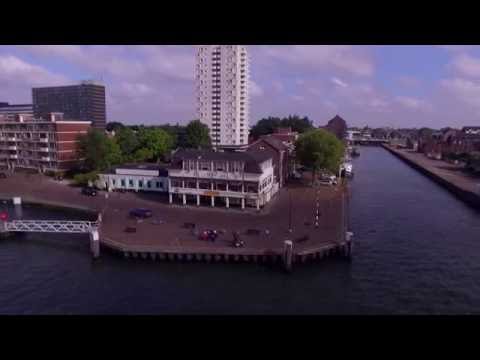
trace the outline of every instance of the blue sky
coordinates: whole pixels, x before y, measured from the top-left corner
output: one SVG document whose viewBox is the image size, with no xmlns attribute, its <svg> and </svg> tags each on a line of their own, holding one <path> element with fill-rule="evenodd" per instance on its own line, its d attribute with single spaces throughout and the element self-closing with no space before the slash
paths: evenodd
<svg viewBox="0 0 480 360">
<path fill-rule="evenodd" d="M 476 46 L 282 46 L 251 45 L 249 49 L 251 61 L 251 125 L 262 117 L 295 114 L 309 117 L 318 125 L 324 124 L 337 113 L 353 126 L 436 127 L 472 125 L 480 125 L 480 48 Z M 194 62 L 195 46 L 86 46 L 66 45 L 24 46 L 0 46 L 0 100 L 13 103 L 30 101 L 32 87 L 75 83 L 83 79 L 103 79 L 107 87 L 107 109 L 109 121 L 120 121 L 133 124 L 185 123 L 195 117 L 194 86 Z"/>
</svg>

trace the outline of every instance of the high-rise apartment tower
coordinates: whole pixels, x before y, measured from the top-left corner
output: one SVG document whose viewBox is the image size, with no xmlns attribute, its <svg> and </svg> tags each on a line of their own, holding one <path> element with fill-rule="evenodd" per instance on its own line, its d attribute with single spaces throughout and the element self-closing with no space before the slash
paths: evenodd
<svg viewBox="0 0 480 360">
<path fill-rule="evenodd" d="M 249 129 L 249 61 L 246 47 L 239 45 L 206 45 L 198 47 L 196 58 L 196 81 L 197 115 L 201 122 L 209 126 L 213 146 L 240 147 L 248 145 Z"/>
</svg>

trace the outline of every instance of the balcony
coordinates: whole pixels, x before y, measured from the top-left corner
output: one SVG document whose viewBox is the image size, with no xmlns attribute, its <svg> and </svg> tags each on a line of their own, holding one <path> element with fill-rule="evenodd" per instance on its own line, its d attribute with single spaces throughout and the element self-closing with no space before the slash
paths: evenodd
<svg viewBox="0 0 480 360">
<path fill-rule="evenodd" d="M 7 137 L 7 141 L 9 141 L 13 142 L 17 141 L 17 138 L 15 137 Z"/>
<path fill-rule="evenodd" d="M 43 147 L 39 148 L 40 153 L 41 152 L 45 152 L 47 153 L 51 150 L 47 147 Z"/>
<path fill-rule="evenodd" d="M 14 154 L 12 154 L 8 156 L 10 160 L 11 159 L 18 159 L 18 155 Z"/>
<path fill-rule="evenodd" d="M 16 151 L 18 149 L 17 146 L 7 146 L 7 150 L 15 150 Z"/>
<path fill-rule="evenodd" d="M 48 143 L 49 141 L 49 139 L 47 138 L 39 138 L 39 142 L 44 143 Z"/>
<path fill-rule="evenodd" d="M 41 159 L 43 161 L 51 161 L 51 158 L 49 157 L 42 156 Z"/>
</svg>

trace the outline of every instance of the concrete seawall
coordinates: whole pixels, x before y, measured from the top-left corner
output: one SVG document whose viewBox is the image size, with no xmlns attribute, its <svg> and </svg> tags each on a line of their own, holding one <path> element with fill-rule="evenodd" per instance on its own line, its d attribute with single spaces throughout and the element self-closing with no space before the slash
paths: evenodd
<svg viewBox="0 0 480 360">
<path fill-rule="evenodd" d="M 456 197 L 475 209 L 480 210 L 480 193 L 476 192 L 474 185 L 475 180 L 471 179 L 471 186 L 465 186 L 465 176 L 461 175 L 452 174 L 448 177 L 437 171 L 434 166 L 419 162 L 416 158 L 419 154 L 412 155 L 404 150 L 396 149 L 384 144 L 383 147 L 388 151 L 412 167 L 428 177 L 432 180 L 446 189 Z M 476 182 L 480 184 L 480 179 Z M 447 165 L 449 163 L 442 162 Z"/>
</svg>

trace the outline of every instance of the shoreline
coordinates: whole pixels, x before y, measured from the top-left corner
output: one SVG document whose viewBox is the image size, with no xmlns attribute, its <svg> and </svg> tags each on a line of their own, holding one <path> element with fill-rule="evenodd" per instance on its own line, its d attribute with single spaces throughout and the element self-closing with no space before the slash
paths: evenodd
<svg viewBox="0 0 480 360">
<path fill-rule="evenodd" d="M 159 202 L 157 197 L 134 193 L 124 194 L 109 193 L 108 201 L 103 194 L 93 199 L 79 194 L 79 189 L 56 183 L 52 180 L 38 177 L 38 181 L 32 182 L 30 176 L 31 187 L 26 192 L 20 175 L 13 175 L 20 180 L 8 179 L 13 183 L 7 194 L 4 190 L 0 195 L 0 199 L 11 200 L 16 196 L 21 197 L 24 204 L 49 207 L 54 209 L 81 212 L 91 216 L 102 214 L 102 221 L 99 229 L 101 247 L 122 255 L 126 258 L 139 258 L 155 260 L 216 262 L 264 262 L 273 263 L 285 261 L 285 240 L 291 240 L 294 244 L 291 254 L 293 263 L 303 263 L 335 256 L 351 258 L 352 252 L 351 240 L 343 218 L 345 214 L 345 199 L 348 195 L 348 186 L 340 185 L 336 188 L 290 187 L 281 191 L 268 209 L 262 215 L 228 211 L 219 209 L 172 206 Z M 122 219 L 122 214 L 128 214 L 128 209 L 137 206 L 152 208 L 154 213 L 161 216 L 160 221 L 151 219 L 135 222 L 136 232 L 132 234 L 126 234 L 123 228 L 132 222 L 128 218 Z M 321 214 L 323 218 L 318 227 L 302 223 L 306 216 L 313 216 L 313 208 L 316 196 L 323 200 Z M 214 243 L 198 240 L 198 232 L 202 229 L 225 229 Z M 288 224 L 288 192 L 294 192 L 293 234 L 284 230 Z M 238 231 L 247 244 L 241 248 L 236 248 L 231 245 L 231 234 L 233 230 Z M 188 231 L 181 225 L 194 219 L 197 224 L 197 232 Z M 262 232 L 256 235 L 248 235 L 248 229 L 257 229 Z M 37 194 L 54 198 L 54 200 L 39 198 Z M 303 236 L 307 241 L 300 240 Z"/>
<path fill-rule="evenodd" d="M 383 148 L 436 183 L 444 188 L 457 198 L 476 210 L 480 210 L 480 193 L 476 192 L 475 185 L 480 183 L 480 179 L 477 180 L 477 183 L 472 179 L 460 174 L 455 174 L 453 170 L 448 170 L 454 166 L 444 161 L 438 160 L 433 160 L 426 158 L 424 159 L 418 158 L 424 154 L 410 152 L 406 150 L 395 149 L 388 145 L 384 144 Z M 480 186 L 478 185 L 478 191 L 480 191 Z M 441 168 L 437 165 L 444 166 Z"/>
</svg>

